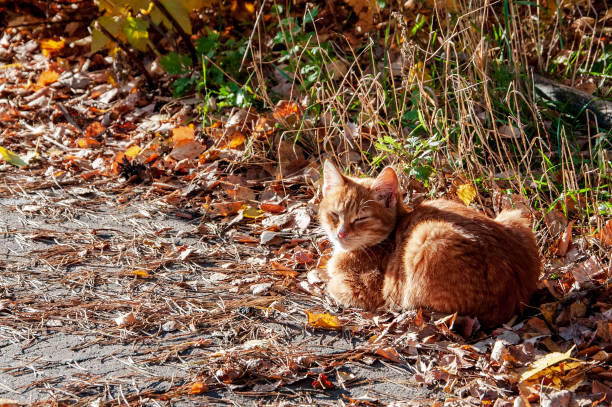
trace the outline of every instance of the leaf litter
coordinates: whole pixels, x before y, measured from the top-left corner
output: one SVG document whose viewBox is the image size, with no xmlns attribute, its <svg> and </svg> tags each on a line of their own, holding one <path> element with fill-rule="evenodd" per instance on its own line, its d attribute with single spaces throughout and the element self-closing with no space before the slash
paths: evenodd
<svg viewBox="0 0 612 407">
<path fill-rule="evenodd" d="M 88 371 L 64 381 L 49 377 L 8 393 L 7 398 L 32 388 L 47 389 L 39 404 L 52 404 L 59 399 L 81 404 L 137 404 L 145 400 L 232 403 L 211 393 L 225 391 L 249 399 L 267 398 L 334 404 L 342 387 L 344 404 L 377 405 L 394 399 L 419 405 L 592 405 L 609 403 L 611 395 L 612 322 L 609 257 L 592 253 L 562 212 L 554 211 L 543 220 L 554 238 L 536 302 L 524 318 L 490 332 L 481 331 L 477 320 L 456 315 L 446 316 L 419 310 L 399 314 L 340 310 L 324 292 L 321 278 L 331 247 L 315 224 L 317 193 L 311 173 L 319 171 L 316 159 L 306 159 L 305 146 L 292 145 L 275 136 L 275 123 L 291 128 L 305 115 L 302 104 L 291 100 L 280 101 L 269 116 L 238 108 L 228 119 L 204 128 L 184 124 L 188 102 L 173 102 L 163 107 L 142 88 L 144 78 L 137 76 L 119 85 L 112 79 L 110 64 L 99 60 L 97 70 L 85 69 L 73 76 L 53 61 L 65 48 L 63 40 L 43 39 L 37 57 L 3 68 L 0 110 L 10 116 L 0 142 L 3 161 L 0 205 L 4 216 L 15 215 L 0 232 L 12 249 L 2 249 L 0 312 L 3 346 L 17 342 L 25 352 L 40 338 L 60 333 L 87 336 L 89 341 L 74 348 L 100 344 L 139 347 L 129 367 L 141 373 L 156 365 L 172 366 L 180 372 L 166 387 L 152 389 Z M 406 397 L 366 389 L 394 381 L 425 390 Z M 471 184 L 461 183 L 455 195 L 467 205 L 475 203 L 477 192 Z M 606 248 L 610 246 L 610 220 L 592 238 Z M 14 48 L 30 46 L 16 29 L 8 37 Z M 278 161 L 262 153 L 264 142 L 278 146 Z M 24 370 L 16 365 L 2 367 L 2 374 L 17 378 Z M 375 377 L 364 373 L 368 368 L 391 372 Z M 44 371 L 46 361 L 23 361 Z M 166 381 L 165 376 L 146 373 L 148 380 Z M 39 158 L 25 160 L 31 151 L 39 151 Z M 29 77 L 38 78 L 34 87 L 26 85 Z M 251 140 L 252 155 L 243 154 Z"/>
</svg>

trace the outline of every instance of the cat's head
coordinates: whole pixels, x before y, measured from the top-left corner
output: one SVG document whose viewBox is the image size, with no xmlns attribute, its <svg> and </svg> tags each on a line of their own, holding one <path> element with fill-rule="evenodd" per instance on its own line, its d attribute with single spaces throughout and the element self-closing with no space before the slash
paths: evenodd
<svg viewBox="0 0 612 407">
<path fill-rule="evenodd" d="M 399 196 L 397 175 L 392 168 L 386 167 L 377 178 L 356 178 L 344 176 L 329 160 L 324 163 L 323 182 L 323 198 L 319 207 L 319 218 L 322 226 L 337 250 L 350 251 L 375 245 L 384 240 L 394 229 L 397 215 Z"/>
</svg>

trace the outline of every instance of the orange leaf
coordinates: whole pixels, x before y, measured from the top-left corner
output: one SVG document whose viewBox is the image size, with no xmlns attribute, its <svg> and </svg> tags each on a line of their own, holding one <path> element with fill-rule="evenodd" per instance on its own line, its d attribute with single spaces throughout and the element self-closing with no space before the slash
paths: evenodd
<svg viewBox="0 0 612 407">
<path fill-rule="evenodd" d="M 337 317 L 326 313 L 318 314 L 320 313 L 312 313 L 305 309 L 308 319 L 308 324 L 312 327 L 316 328 L 331 329 L 339 329 L 342 325 Z"/>
<path fill-rule="evenodd" d="M 43 87 L 53 83 L 57 81 L 59 77 L 59 73 L 55 71 L 43 71 L 39 77 L 37 82 L 36 85 L 38 87 Z"/>
<path fill-rule="evenodd" d="M 96 121 L 90 124 L 85 131 L 85 133 L 86 137 L 90 137 L 88 138 L 94 137 L 101 133 L 105 130 L 105 128 L 101 123 Z"/>
<path fill-rule="evenodd" d="M 133 271 L 133 274 L 138 277 L 145 278 L 149 278 L 150 276 L 149 272 L 143 269 L 138 269 Z"/>
<path fill-rule="evenodd" d="M 237 214 L 240 209 L 242 208 L 243 204 L 242 202 L 217 202 L 212 204 L 211 205 L 213 212 L 225 217 Z"/>
<path fill-rule="evenodd" d="M 172 129 L 171 134 L 172 132 L 172 141 L 175 146 L 184 143 L 189 142 L 194 140 L 194 130 L 191 128 L 186 126 L 183 126 Z"/>
<path fill-rule="evenodd" d="M 266 212 L 273 213 L 280 213 L 284 212 L 286 208 L 283 206 L 278 204 L 270 203 L 263 203 L 260 205 L 260 209 Z"/>
<path fill-rule="evenodd" d="M 236 132 L 232 137 L 229 144 L 229 148 L 232 149 L 236 149 L 244 145 L 245 140 L 246 142 L 246 137 L 240 132 Z"/>
<path fill-rule="evenodd" d="M 293 114 L 298 115 L 299 117 L 300 109 L 297 103 L 290 101 L 279 101 L 275 107 L 275 111 L 273 113 L 275 120 L 284 119 Z"/>
<path fill-rule="evenodd" d="M 47 57 L 51 56 L 59 52 L 64 48 L 65 44 L 65 39 L 60 39 L 62 40 L 56 41 L 51 39 L 41 40 L 41 49 L 44 56 Z"/>
<path fill-rule="evenodd" d="M 296 271 L 281 264 L 277 262 L 272 262 L 268 265 L 272 268 L 269 270 L 273 273 L 282 275 L 288 277 L 294 277 L 300 274 Z"/>
<path fill-rule="evenodd" d="M 206 383 L 200 382 L 196 382 L 194 383 L 193 383 L 189 391 L 189 394 L 194 395 L 200 394 L 204 393 L 208 391 L 208 386 Z"/>
<path fill-rule="evenodd" d="M 399 363 L 401 362 L 398 352 L 392 347 L 388 347 L 386 348 L 382 348 L 378 349 L 375 353 L 380 356 L 381 356 L 386 359 L 394 362 Z"/>
<path fill-rule="evenodd" d="M 102 144 L 98 141 L 92 138 L 88 137 L 84 138 L 81 138 L 77 139 L 77 144 L 82 148 L 88 148 L 98 146 Z"/>
</svg>

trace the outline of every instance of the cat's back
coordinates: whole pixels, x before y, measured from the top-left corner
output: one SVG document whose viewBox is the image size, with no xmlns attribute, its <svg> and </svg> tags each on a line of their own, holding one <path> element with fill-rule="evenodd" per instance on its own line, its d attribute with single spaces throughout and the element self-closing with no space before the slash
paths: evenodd
<svg viewBox="0 0 612 407">
<path fill-rule="evenodd" d="M 460 203 L 447 200 L 432 200 L 423 203 L 410 212 L 404 213 L 398 220 L 396 240 L 399 252 L 396 257 L 396 273 L 390 273 L 384 288 L 391 303 L 406 307 L 425 307 L 443 311 L 475 315 L 486 325 L 504 322 L 521 309 L 521 303 L 526 303 L 535 288 L 540 269 L 536 241 L 526 219 L 517 211 L 503 212 L 495 220 Z"/>
</svg>

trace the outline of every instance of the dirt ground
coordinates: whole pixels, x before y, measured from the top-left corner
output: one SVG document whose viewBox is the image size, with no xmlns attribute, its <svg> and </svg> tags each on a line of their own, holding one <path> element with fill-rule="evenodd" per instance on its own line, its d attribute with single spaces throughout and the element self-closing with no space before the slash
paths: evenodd
<svg viewBox="0 0 612 407">
<path fill-rule="evenodd" d="M 283 401 L 302 404 L 333 405 L 347 397 L 367 401 L 419 400 L 426 404 L 440 396 L 439 390 L 416 385 L 410 380 L 415 370 L 409 363 L 387 363 L 381 358 L 352 358 L 346 355 L 368 348 L 366 338 L 347 329 L 336 331 L 307 329 L 304 308 L 330 307 L 321 296 L 287 291 L 278 281 L 256 271 L 234 272 L 232 263 L 250 261 L 240 250 L 210 257 L 210 253 L 228 246 L 224 236 L 202 235 L 202 219 L 190 218 L 178 209 L 146 197 L 146 190 L 130 189 L 130 199 L 92 188 L 55 185 L 47 189 L 20 191 L 0 199 L 0 218 L 4 220 L 0 234 L 0 285 L 3 295 L 0 305 L 0 396 L 20 403 L 69 401 L 77 404 L 115 402 L 163 403 L 165 398 L 178 406 L 206 403 L 241 405 L 277 404 Z M 188 395 L 192 385 L 207 374 L 205 366 L 217 366 L 217 381 L 225 375 L 248 375 L 248 364 L 282 366 L 293 358 L 302 368 L 278 370 L 278 381 L 253 377 L 236 386 L 207 385 L 211 390 L 201 395 Z M 335 389 L 317 389 L 311 384 L 323 372 L 335 383 Z M 163 270 L 145 277 L 136 276 L 132 270 L 156 267 Z M 121 327 L 115 319 L 129 312 L 136 320 Z M 318 368 L 316 361 L 343 360 L 333 368 Z M 221 372 L 232 363 L 245 363 L 237 372 Z M 263 283 L 263 291 L 253 295 L 247 289 Z M 191 253 L 182 259 L 178 249 L 188 247 Z M 306 274 L 296 278 L 306 282 Z M 253 252 L 252 244 L 244 252 Z"/>
</svg>

